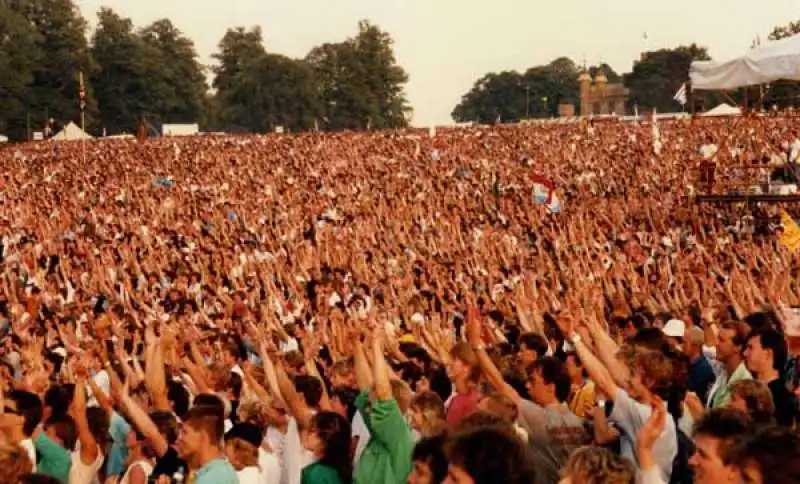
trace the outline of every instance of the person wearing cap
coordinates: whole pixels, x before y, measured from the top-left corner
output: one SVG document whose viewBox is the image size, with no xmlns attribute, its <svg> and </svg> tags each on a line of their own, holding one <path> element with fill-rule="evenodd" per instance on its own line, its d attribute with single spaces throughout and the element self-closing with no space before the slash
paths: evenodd
<svg viewBox="0 0 800 484">
<path fill-rule="evenodd" d="M 686 329 L 683 339 L 683 350 L 690 362 L 688 387 L 690 391 L 695 393 L 701 401 L 706 401 L 709 391 L 716 379 L 712 366 L 706 357 L 703 352 L 704 338 L 704 331 L 697 327 Z"/>
<path fill-rule="evenodd" d="M 225 453 L 229 461 L 236 471 L 239 480 L 239 484 L 261 484 L 262 480 L 260 469 L 258 463 L 259 454 L 258 450 L 262 445 L 263 435 L 255 424 L 247 423 L 236 423 L 225 435 Z"/>
<path fill-rule="evenodd" d="M 670 341 L 675 345 L 682 343 L 686 329 L 684 321 L 677 319 L 670 319 L 664 326 L 662 330 L 665 335 L 670 338 Z"/>
</svg>

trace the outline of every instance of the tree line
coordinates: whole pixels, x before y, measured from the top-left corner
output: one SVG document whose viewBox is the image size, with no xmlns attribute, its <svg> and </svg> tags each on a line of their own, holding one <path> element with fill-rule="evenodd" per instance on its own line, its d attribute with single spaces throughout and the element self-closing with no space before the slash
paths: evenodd
<svg viewBox="0 0 800 484">
<path fill-rule="evenodd" d="M 504 122 L 516 122 L 526 119 L 558 116 L 558 106 L 563 103 L 574 104 L 576 112 L 580 112 L 580 93 L 577 79 L 583 68 L 567 58 L 561 57 L 545 65 L 533 67 L 524 72 L 510 71 L 487 74 L 477 80 L 471 90 L 464 95 L 452 113 L 453 120 L 460 122 L 494 123 L 498 120 Z M 689 67 L 693 60 L 712 60 L 706 48 L 694 44 L 645 53 L 639 61 L 635 62 L 631 72 L 620 75 L 606 64 L 588 67 L 592 79 L 600 68 L 612 83 L 622 82 L 629 90 L 627 111 L 632 112 L 636 109 L 641 113 L 656 110 L 660 112 L 673 112 L 682 108 L 672 97 L 687 80 Z M 748 90 L 750 102 L 763 94 L 763 108 L 800 106 L 800 82 L 779 81 L 761 89 L 754 87 Z M 697 110 L 709 109 L 721 102 L 741 103 L 745 95 L 745 90 L 724 93 L 712 92 L 696 92 L 693 101 Z M 800 20 L 775 28 L 769 36 L 769 40 L 777 40 L 800 33 Z"/>
<path fill-rule="evenodd" d="M 73 0 L 4 0 L 0 5 L 0 101 L 0 133 L 17 140 L 24 139 L 31 130 L 41 131 L 50 118 L 57 126 L 80 120 L 79 73 L 84 73 L 86 98 L 85 116 L 88 130 L 96 134 L 135 133 L 142 119 L 152 124 L 198 122 L 206 131 L 267 132 L 279 126 L 294 131 L 315 129 L 334 130 L 406 127 L 411 112 L 403 90 L 409 76 L 396 62 L 391 35 L 365 20 L 359 23 L 355 37 L 316 47 L 302 60 L 265 51 L 261 28 L 230 28 L 218 43 L 218 51 L 212 56 L 218 64 L 210 69 L 201 64 L 193 41 L 168 19 L 161 19 L 141 28 L 108 7 L 97 12 L 97 26 L 89 39 L 88 25 Z"/>
</svg>

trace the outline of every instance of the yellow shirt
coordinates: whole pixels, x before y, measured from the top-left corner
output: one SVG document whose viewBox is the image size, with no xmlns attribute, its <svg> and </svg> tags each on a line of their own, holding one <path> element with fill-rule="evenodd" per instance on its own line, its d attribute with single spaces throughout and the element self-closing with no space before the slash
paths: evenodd
<svg viewBox="0 0 800 484">
<path fill-rule="evenodd" d="M 586 418 L 589 413 L 595 404 L 595 390 L 594 383 L 590 381 L 586 381 L 581 387 L 573 387 L 570 395 L 569 404 L 570 411 L 580 418 Z"/>
</svg>

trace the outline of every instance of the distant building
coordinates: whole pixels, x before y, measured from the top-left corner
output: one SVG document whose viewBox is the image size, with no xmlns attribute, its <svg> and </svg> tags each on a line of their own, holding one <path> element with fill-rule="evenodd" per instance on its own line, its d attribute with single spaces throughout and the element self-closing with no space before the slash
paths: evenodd
<svg viewBox="0 0 800 484">
<path fill-rule="evenodd" d="M 584 69 L 580 74 L 578 79 L 580 88 L 580 97 L 581 101 L 580 116 L 603 115 L 608 115 L 613 114 L 622 115 L 626 115 L 626 105 L 630 91 L 621 83 L 609 83 L 605 74 L 600 69 L 593 80 L 588 72 Z"/>
<path fill-rule="evenodd" d="M 575 117 L 575 106 L 571 103 L 562 102 L 558 106 L 558 112 L 560 117 Z"/>
</svg>

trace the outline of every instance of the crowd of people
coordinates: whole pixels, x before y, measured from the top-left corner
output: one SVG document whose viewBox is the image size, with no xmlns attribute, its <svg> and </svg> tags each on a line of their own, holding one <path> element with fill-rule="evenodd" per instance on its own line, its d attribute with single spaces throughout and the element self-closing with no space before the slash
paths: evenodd
<svg viewBox="0 0 800 484">
<path fill-rule="evenodd" d="M 793 337 L 800 336 L 798 257 L 780 243 L 780 209 L 796 217 L 793 206 L 703 205 L 690 203 L 701 188 L 717 192 L 779 166 L 793 167 L 800 153 L 800 118 L 778 117 L 663 121 L 658 124 L 616 122 L 323 134 L 195 137 L 22 144 L 0 150 L 0 379 L 0 483 L 155 484 L 469 484 L 800 483 L 797 389 L 800 383 Z M 534 197 L 534 180 L 546 179 L 561 203 L 558 211 Z M 702 163 L 713 163 L 717 184 L 698 185 Z"/>
</svg>

